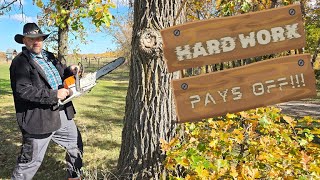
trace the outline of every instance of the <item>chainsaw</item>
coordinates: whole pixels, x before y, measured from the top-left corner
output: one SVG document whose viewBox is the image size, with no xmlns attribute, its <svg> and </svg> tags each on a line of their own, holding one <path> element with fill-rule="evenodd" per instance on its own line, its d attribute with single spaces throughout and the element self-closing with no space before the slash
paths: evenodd
<svg viewBox="0 0 320 180">
<path fill-rule="evenodd" d="M 121 57 L 120 57 L 105 65 L 101 68 L 95 72 L 86 74 L 83 78 L 83 66 L 81 65 L 79 71 L 77 67 L 75 70 L 77 73 L 73 76 L 71 76 L 65 79 L 63 83 L 64 87 L 65 88 L 71 90 L 71 95 L 66 99 L 62 101 L 59 98 L 58 103 L 59 105 L 63 105 L 71 101 L 75 98 L 83 95 L 91 90 L 96 84 L 97 79 L 98 79 L 109 73 L 120 66 L 121 65 L 125 62 L 125 58 Z"/>
</svg>

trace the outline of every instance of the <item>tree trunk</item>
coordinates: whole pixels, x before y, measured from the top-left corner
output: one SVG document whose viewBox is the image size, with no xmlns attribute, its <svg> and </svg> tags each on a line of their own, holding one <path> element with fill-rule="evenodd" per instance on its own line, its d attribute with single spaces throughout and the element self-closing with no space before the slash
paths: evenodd
<svg viewBox="0 0 320 180">
<path fill-rule="evenodd" d="M 133 30 L 131 59 L 130 76 L 128 91 L 126 99 L 126 106 L 122 136 L 122 143 L 118 163 L 118 172 L 121 179 L 158 179 L 165 176 L 164 168 L 162 162 L 166 155 L 161 151 L 160 142 L 160 138 L 168 141 L 175 135 L 176 125 L 176 119 L 175 108 L 173 102 L 173 96 L 170 84 L 173 74 L 168 72 L 163 56 L 162 49 L 162 42 L 159 30 L 173 25 L 174 19 L 177 15 L 178 10 L 181 5 L 181 1 L 169 0 L 136 0 L 134 3 L 134 23 Z M 182 23 L 184 15 L 180 14 L 176 22 Z"/>
<path fill-rule="evenodd" d="M 311 62 L 314 63 L 316 61 L 320 47 L 320 37 L 317 42 L 317 45 L 313 54 Z"/>
<path fill-rule="evenodd" d="M 279 1 L 275 0 L 270 1 L 273 2 L 271 4 L 271 8 L 275 8 L 278 3 L 278 2 Z"/>
<path fill-rule="evenodd" d="M 63 22 L 64 22 L 62 27 L 59 27 L 58 32 L 58 60 L 62 62 L 66 63 L 68 54 L 68 37 L 69 27 L 67 22 L 70 17 L 70 14 L 67 14 L 64 19 Z M 59 2 L 64 10 L 69 10 L 73 3 L 73 0 L 66 1 L 62 0 Z"/>
<path fill-rule="evenodd" d="M 68 52 L 68 28 L 63 28 L 65 29 L 59 28 L 58 33 L 58 60 L 62 62 L 66 63 Z"/>
</svg>

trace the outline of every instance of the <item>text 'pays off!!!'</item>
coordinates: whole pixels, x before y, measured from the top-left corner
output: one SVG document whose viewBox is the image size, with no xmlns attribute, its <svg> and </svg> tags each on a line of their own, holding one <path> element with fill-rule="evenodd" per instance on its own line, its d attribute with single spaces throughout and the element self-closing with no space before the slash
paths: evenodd
<svg viewBox="0 0 320 180">
<path fill-rule="evenodd" d="M 256 96 L 261 96 L 263 95 L 272 93 L 272 89 L 278 88 L 280 91 L 284 91 L 286 86 L 288 87 L 286 88 L 297 88 L 304 87 L 305 85 L 304 75 L 302 72 L 301 74 L 291 75 L 288 77 L 281 77 L 274 80 L 274 79 L 267 80 L 263 82 L 258 82 L 254 83 L 251 87 L 253 95 Z M 230 93 L 228 88 L 220 91 L 218 90 L 214 96 L 214 92 L 207 92 L 201 96 L 202 95 L 195 94 L 197 95 L 191 95 L 189 98 L 192 109 L 196 108 L 197 104 L 202 102 L 205 107 L 209 107 L 210 109 L 210 105 L 216 105 L 217 103 L 217 99 L 221 99 L 220 102 L 225 103 L 228 101 L 228 94 L 229 95 L 233 96 L 229 100 L 235 101 L 243 99 L 243 94 L 241 91 L 241 87 L 237 86 L 231 88 Z"/>
</svg>

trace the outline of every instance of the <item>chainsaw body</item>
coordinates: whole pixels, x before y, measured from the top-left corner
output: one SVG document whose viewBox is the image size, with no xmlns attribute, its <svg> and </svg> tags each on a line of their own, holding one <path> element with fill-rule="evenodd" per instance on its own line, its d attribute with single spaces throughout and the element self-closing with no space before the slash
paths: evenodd
<svg viewBox="0 0 320 180">
<path fill-rule="evenodd" d="M 86 74 L 84 77 L 82 77 L 83 73 L 83 67 L 80 63 L 80 70 L 76 69 L 75 70 L 77 73 L 75 75 L 71 76 L 64 80 L 64 88 L 68 89 L 71 91 L 71 95 L 69 97 L 62 101 L 59 99 L 58 103 L 59 105 L 63 105 L 69 102 L 74 98 L 81 96 L 86 93 L 90 91 L 96 84 L 96 80 L 105 75 L 109 73 L 121 65 L 125 62 L 125 58 L 121 57 L 120 57 L 107 64 L 95 72 Z"/>
<path fill-rule="evenodd" d="M 81 78 L 78 81 L 76 76 L 71 76 L 64 80 L 64 88 L 68 89 L 71 91 L 71 95 L 63 101 L 59 100 L 59 105 L 63 105 L 71 101 L 73 98 L 81 96 L 86 93 L 90 91 L 96 84 L 96 73 L 88 73 L 90 74 L 86 74 L 85 77 Z"/>
</svg>

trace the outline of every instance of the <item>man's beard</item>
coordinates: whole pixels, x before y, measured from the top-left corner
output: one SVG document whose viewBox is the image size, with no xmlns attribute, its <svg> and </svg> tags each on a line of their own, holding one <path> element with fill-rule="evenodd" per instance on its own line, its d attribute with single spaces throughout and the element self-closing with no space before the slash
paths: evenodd
<svg viewBox="0 0 320 180">
<path fill-rule="evenodd" d="M 35 48 L 40 48 L 39 52 L 35 52 L 34 49 L 36 49 L 32 46 L 26 46 L 27 49 L 31 52 L 35 54 L 40 54 L 42 49 L 43 48 L 37 47 Z"/>
</svg>

